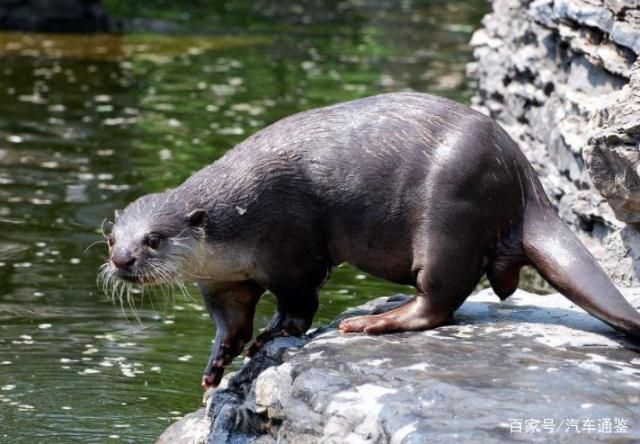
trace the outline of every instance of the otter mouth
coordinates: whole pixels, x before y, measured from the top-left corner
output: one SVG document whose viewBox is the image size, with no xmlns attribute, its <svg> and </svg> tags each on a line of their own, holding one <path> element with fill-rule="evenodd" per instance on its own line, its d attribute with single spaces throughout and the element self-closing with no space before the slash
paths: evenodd
<svg viewBox="0 0 640 444">
<path fill-rule="evenodd" d="M 116 267 L 111 261 L 107 266 L 107 273 L 114 278 L 129 283 L 136 284 L 142 286 L 151 286 L 169 284 L 178 279 L 177 274 L 172 270 L 142 263 L 136 265 L 131 267 L 121 268 Z"/>
<path fill-rule="evenodd" d="M 140 283 L 141 279 L 141 276 L 134 273 L 127 272 L 125 271 L 117 270 L 115 274 L 118 278 L 128 282 L 135 283 Z"/>
<path fill-rule="evenodd" d="M 142 285 L 150 285 L 155 283 L 155 280 L 147 276 L 142 275 L 135 273 L 130 272 L 121 270 L 117 270 L 115 274 L 120 279 L 132 283 Z"/>
</svg>

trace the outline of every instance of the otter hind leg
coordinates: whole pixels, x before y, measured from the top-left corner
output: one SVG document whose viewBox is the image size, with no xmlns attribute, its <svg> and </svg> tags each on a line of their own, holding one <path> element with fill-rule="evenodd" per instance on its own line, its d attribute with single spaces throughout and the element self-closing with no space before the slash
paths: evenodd
<svg viewBox="0 0 640 444">
<path fill-rule="evenodd" d="M 361 332 L 368 334 L 378 334 L 402 331 L 406 331 L 425 330 L 438 327 L 446 323 L 451 318 L 451 313 L 447 312 L 437 311 L 431 306 L 427 297 L 423 295 L 418 295 L 403 304 L 383 313 L 360 316 L 343 320 L 339 326 L 340 331 L 344 333 Z"/>
<path fill-rule="evenodd" d="M 434 328 L 446 324 L 451 318 L 454 312 L 464 301 L 471 292 L 481 277 L 481 256 L 471 243 L 465 244 L 441 233 L 431 236 L 420 256 L 426 258 L 416 275 L 417 294 L 415 298 L 385 313 L 368 315 L 345 319 L 340 323 L 339 328 L 342 332 L 363 332 L 367 334 L 378 334 L 390 332 L 425 330 Z"/>
</svg>

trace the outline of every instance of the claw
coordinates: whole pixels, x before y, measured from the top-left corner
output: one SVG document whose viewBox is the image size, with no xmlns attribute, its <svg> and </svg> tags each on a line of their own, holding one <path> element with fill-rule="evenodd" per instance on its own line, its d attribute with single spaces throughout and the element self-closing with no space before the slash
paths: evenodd
<svg viewBox="0 0 640 444">
<path fill-rule="evenodd" d="M 213 353 L 210 359 L 209 368 L 202 377 L 201 387 L 205 390 L 217 387 L 220 383 L 224 374 L 225 367 L 229 365 L 233 361 L 234 357 L 240 354 L 246 342 L 244 339 L 230 338 L 232 339 L 225 339 Z"/>
<path fill-rule="evenodd" d="M 214 365 L 207 373 L 203 375 L 202 380 L 201 387 L 205 390 L 210 388 L 214 388 L 218 386 L 222 378 L 224 371 L 224 367 L 218 366 Z"/>
<path fill-rule="evenodd" d="M 225 367 L 227 365 L 232 361 L 232 357 L 230 353 L 226 353 L 227 347 L 223 345 L 217 356 L 211 365 L 210 369 L 203 376 L 201 385 L 204 390 L 206 390 L 212 387 L 214 388 L 218 386 L 224 373 Z"/>
</svg>

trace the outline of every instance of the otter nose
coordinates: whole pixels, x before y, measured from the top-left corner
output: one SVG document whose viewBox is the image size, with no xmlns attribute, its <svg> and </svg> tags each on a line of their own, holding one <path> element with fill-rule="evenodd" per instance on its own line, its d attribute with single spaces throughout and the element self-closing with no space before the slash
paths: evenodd
<svg viewBox="0 0 640 444">
<path fill-rule="evenodd" d="M 127 269 L 131 267 L 135 262 L 137 260 L 128 253 L 119 253 L 113 255 L 111 259 L 115 266 L 119 269 Z"/>
</svg>

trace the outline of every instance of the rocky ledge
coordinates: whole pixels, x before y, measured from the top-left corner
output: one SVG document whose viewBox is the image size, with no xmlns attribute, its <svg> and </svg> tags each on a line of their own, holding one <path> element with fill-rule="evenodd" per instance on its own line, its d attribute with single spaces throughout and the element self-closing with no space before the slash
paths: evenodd
<svg viewBox="0 0 640 444">
<path fill-rule="evenodd" d="M 542 182 L 564 220 L 570 224 L 618 283 L 629 286 L 640 286 L 640 105 L 640 3 L 636 0 L 492 0 L 492 13 L 483 18 L 483 27 L 476 32 L 471 41 L 476 61 L 469 65 L 469 74 L 478 81 L 478 92 L 473 102 L 477 108 L 498 120 L 517 141 L 542 178 Z"/>
<path fill-rule="evenodd" d="M 271 342 L 209 397 L 208 407 L 186 417 L 165 431 L 158 443 L 275 443 L 369 443 L 478 442 L 489 443 L 520 442 L 640 442 L 640 347 L 632 345 L 607 326 L 586 314 L 559 294 L 542 296 L 520 291 L 502 303 L 489 288 L 474 295 L 457 311 L 454 324 L 429 331 L 378 336 L 342 335 L 334 328 L 340 320 L 313 332 L 306 338 L 280 338 Z M 640 287 L 623 291 L 634 306 L 640 309 Z M 379 300 L 349 311 L 341 317 L 370 312 Z"/>
</svg>

